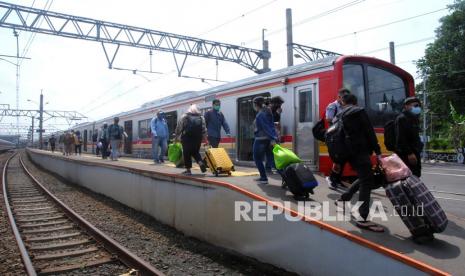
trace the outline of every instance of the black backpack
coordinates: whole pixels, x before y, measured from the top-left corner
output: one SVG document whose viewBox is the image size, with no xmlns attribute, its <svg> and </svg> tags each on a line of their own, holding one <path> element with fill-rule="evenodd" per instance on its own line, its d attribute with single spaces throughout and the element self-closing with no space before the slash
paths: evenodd
<svg viewBox="0 0 465 276">
<path fill-rule="evenodd" d="M 390 151 L 394 151 L 395 150 L 396 134 L 396 127 L 395 120 L 389 120 L 384 126 L 384 143 L 386 147 L 386 149 Z"/>
<path fill-rule="evenodd" d="M 313 126 L 312 131 L 314 138 L 320 141 L 325 142 L 325 136 L 326 132 L 324 120 L 326 119 L 322 118 Z"/>
<path fill-rule="evenodd" d="M 109 130 L 108 130 L 110 138 L 113 139 L 117 140 L 121 140 L 122 138 L 122 134 L 121 127 L 118 125 L 113 124 L 109 126 Z"/>
<path fill-rule="evenodd" d="M 183 133 L 183 136 L 187 138 L 201 139 L 203 130 L 202 127 L 202 119 L 201 115 L 196 115 L 191 114 L 187 115 L 187 124 Z"/>
<path fill-rule="evenodd" d="M 318 183 L 311 170 L 305 164 L 301 163 L 294 163 L 287 166 L 281 174 L 282 178 L 286 185 L 294 196 L 295 199 L 309 199 L 309 193 L 314 194 L 314 188 L 318 186 Z"/>
<path fill-rule="evenodd" d="M 349 156 L 350 151 L 347 145 L 346 136 L 344 129 L 343 117 L 343 113 L 337 116 L 335 121 L 332 126 L 327 129 L 325 137 L 325 142 L 328 148 L 329 154 L 332 161 L 336 163 L 340 163 L 346 161 Z"/>
</svg>

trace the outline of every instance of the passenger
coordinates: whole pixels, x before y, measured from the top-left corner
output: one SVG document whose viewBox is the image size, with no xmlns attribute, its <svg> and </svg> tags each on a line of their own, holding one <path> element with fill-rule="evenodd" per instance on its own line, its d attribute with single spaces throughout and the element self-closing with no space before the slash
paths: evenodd
<svg viewBox="0 0 465 276">
<path fill-rule="evenodd" d="M 263 161 L 266 155 L 272 155 L 272 148 L 277 142 L 277 135 L 274 126 L 272 113 L 264 106 L 265 100 L 263 97 L 260 96 L 253 99 L 253 108 L 257 113 L 254 124 L 255 128 L 254 135 L 255 137 L 253 145 L 253 158 L 260 174 L 260 178 L 255 179 L 258 183 L 263 184 L 268 184 L 268 178 L 267 178 L 265 166 L 263 165 Z M 272 157 L 268 157 L 268 160 L 272 160 Z"/>
<path fill-rule="evenodd" d="M 336 117 L 342 110 L 341 102 L 344 95 L 350 94 L 350 90 L 345 88 L 341 88 L 338 92 L 337 99 L 326 107 L 325 118 L 329 126 L 331 126 Z M 341 179 L 343 173 L 344 165 L 346 164 L 337 164 L 334 160 L 330 174 L 326 179 L 330 189 L 336 190 L 339 186 L 343 186 Z"/>
<path fill-rule="evenodd" d="M 100 150 L 101 152 L 102 159 L 107 159 L 108 155 L 109 136 L 108 135 L 108 124 L 106 123 L 104 123 L 101 129 L 99 139 L 99 143 L 100 141 L 102 145 Z"/>
<path fill-rule="evenodd" d="M 344 201 L 349 201 L 355 192 L 359 189 L 359 201 L 363 202 L 359 208 L 359 212 L 362 219 L 355 222 L 358 227 L 376 232 L 382 232 L 385 230 L 380 226 L 367 220 L 369 214 L 369 210 L 371 190 L 374 181 L 370 156 L 372 155 L 373 151 L 376 153 L 378 165 L 381 158 L 381 153 L 377 138 L 372 125 L 364 108 L 357 106 L 357 96 L 350 94 L 346 94 L 342 96 L 342 102 L 343 111 L 336 116 L 336 120 L 343 120 L 344 126 L 345 142 L 348 148 L 349 155 L 347 160 L 356 172 L 358 177 L 357 181 L 358 185 L 352 185 L 348 191 L 342 195 L 337 202 Z"/>
<path fill-rule="evenodd" d="M 167 123 L 164 112 L 160 110 L 157 114 L 151 121 L 152 145 L 152 156 L 155 164 L 164 163 L 164 157 L 166 153 L 167 149 L 167 144 L 169 135 L 169 131 Z M 159 148 L 161 148 L 160 154 L 159 152 Z"/>
<path fill-rule="evenodd" d="M 192 175 L 191 171 L 192 165 L 192 156 L 199 165 L 202 172 L 206 172 L 206 166 L 203 162 L 199 152 L 202 141 L 205 139 L 206 133 L 207 131 L 204 117 L 201 115 L 197 105 L 193 104 L 189 108 L 185 114 L 181 118 L 177 125 L 175 133 L 175 141 L 181 141 L 183 149 L 183 153 L 184 163 L 186 170 L 182 173 L 185 175 Z"/>
<path fill-rule="evenodd" d="M 279 96 L 274 96 L 276 97 L 272 97 L 267 105 L 271 112 L 273 117 L 273 121 L 275 129 L 278 138 L 277 142 L 281 140 L 281 121 L 282 105 L 285 101 Z M 267 154 L 266 157 L 266 161 L 265 166 L 267 173 L 271 174 L 273 173 L 273 169 L 276 169 L 274 161 L 274 157 L 273 154 Z"/>
<path fill-rule="evenodd" d="M 61 133 L 63 134 L 60 134 L 59 139 L 59 145 L 61 152 L 62 150 L 63 155 L 65 155 L 65 148 L 64 144 L 66 143 L 64 143 L 65 137 L 65 133 Z"/>
<path fill-rule="evenodd" d="M 122 142 L 124 130 L 122 126 L 119 126 L 119 119 L 118 117 L 114 117 L 114 123 L 108 127 L 108 134 L 109 140 L 111 147 L 111 160 L 113 161 L 117 161 L 120 153 L 119 152 L 119 148 Z"/>
<path fill-rule="evenodd" d="M 52 153 L 54 153 L 55 149 L 56 141 L 55 135 L 53 133 L 49 139 L 49 143 L 51 148 Z"/>
<path fill-rule="evenodd" d="M 74 146 L 74 134 L 71 132 L 70 131 L 66 131 L 64 138 L 64 144 L 65 152 L 65 156 L 69 156 L 72 155 L 72 151 Z"/>
<path fill-rule="evenodd" d="M 221 103 L 219 99 L 214 99 L 212 103 L 212 109 L 205 113 L 205 121 L 207 129 L 207 138 L 209 145 L 213 148 L 218 148 L 221 138 L 221 126 L 224 130 L 229 138 L 231 135 L 229 126 L 225 118 L 224 114 L 220 111 Z"/>
<path fill-rule="evenodd" d="M 75 132 L 74 136 L 75 142 L 74 141 L 75 147 L 75 154 L 80 156 L 82 152 L 82 139 L 80 131 L 79 130 Z"/>
<path fill-rule="evenodd" d="M 404 162 L 410 169 L 415 176 L 420 177 L 421 175 L 421 163 L 420 154 L 423 148 L 423 144 L 420 139 L 420 127 L 419 116 L 421 112 L 421 103 L 419 99 L 415 97 L 410 97 L 406 99 L 405 98 L 403 112 L 398 115 L 395 120 L 396 134 L 396 142 L 394 151 Z"/>
</svg>

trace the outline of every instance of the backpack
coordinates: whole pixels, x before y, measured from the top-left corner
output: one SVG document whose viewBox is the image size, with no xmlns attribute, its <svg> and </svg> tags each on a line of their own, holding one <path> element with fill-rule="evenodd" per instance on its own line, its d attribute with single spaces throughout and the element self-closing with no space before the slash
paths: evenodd
<svg viewBox="0 0 465 276">
<path fill-rule="evenodd" d="M 112 139 L 118 140 L 122 139 L 122 133 L 121 129 L 119 125 L 111 125 L 109 128 L 109 137 Z"/>
<path fill-rule="evenodd" d="M 396 127 L 395 120 L 389 120 L 384 126 L 384 143 L 386 147 L 386 149 L 390 151 L 394 151 L 395 150 L 396 134 Z"/>
<path fill-rule="evenodd" d="M 314 138 L 320 141 L 325 142 L 325 134 L 326 132 L 324 118 L 322 118 L 313 126 L 312 131 Z"/>
<path fill-rule="evenodd" d="M 194 115 L 190 114 L 186 116 L 187 118 L 187 123 L 184 130 L 183 135 L 184 137 L 201 139 L 203 130 L 202 127 L 202 119 L 201 115 Z"/>
<path fill-rule="evenodd" d="M 350 152 L 346 142 L 346 135 L 344 129 L 344 125 L 343 121 L 342 114 L 339 114 L 336 118 L 336 120 L 331 127 L 328 128 L 325 135 L 325 142 L 328 148 L 329 154 L 333 162 L 337 163 L 341 163 L 347 160 L 349 156 Z"/>
</svg>

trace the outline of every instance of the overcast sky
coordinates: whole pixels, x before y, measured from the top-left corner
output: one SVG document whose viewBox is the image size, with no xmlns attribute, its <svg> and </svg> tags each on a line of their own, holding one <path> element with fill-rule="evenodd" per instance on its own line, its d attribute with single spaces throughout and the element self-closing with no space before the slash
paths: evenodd
<svg viewBox="0 0 465 276">
<path fill-rule="evenodd" d="M 361 54 L 389 60 L 388 42 L 393 41 L 400 46 L 396 48 L 396 63 L 417 78 L 416 68 L 412 61 L 422 57 L 427 44 L 432 42 L 441 17 L 448 14 L 447 5 L 452 4 L 454 0 L 306 0 L 246 0 L 170 1 L 140 0 L 129 1 L 111 0 L 21 0 L 8 2 L 42 9 L 49 6 L 51 11 L 141 27 L 260 49 L 262 29 L 266 29 L 265 38 L 269 40 L 271 55 L 270 66 L 272 70 L 286 67 L 285 9 L 292 8 L 294 29 L 294 42 L 346 54 Z M 88 116 L 90 121 L 138 107 L 144 103 L 161 97 L 188 90 L 199 90 L 222 84 L 214 81 L 203 82 L 195 79 L 178 78 L 172 55 L 155 51 L 152 58 L 153 71 L 164 72 L 162 75 L 143 73 L 134 74 L 128 71 L 110 70 L 100 43 L 40 34 L 35 35 L 21 30 L 19 37 L 19 47 L 22 54 L 28 41 L 32 41 L 26 55 L 32 59 L 21 61 L 19 109 L 37 109 L 37 104 L 26 100 L 31 99 L 38 103 L 41 88 L 48 103 L 45 109 L 58 110 L 76 110 Z M 182 74 L 190 76 L 231 81 L 254 75 L 252 71 L 233 63 L 219 62 L 218 73 L 214 60 L 188 57 Z M 121 47 L 114 63 L 115 67 L 144 70 L 150 70 L 149 50 Z M 16 87 L 15 66 L 0 59 L 0 104 L 10 104 L 12 108 L 16 107 Z M 16 40 L 11 29 L 0 28 L 0 55 L 16 55 Z M 5 123 L 17 122 L 15 118 L 3 118 L 0 124 L 0 134 L 5 132 Z M 66 128 L 65 121 L 53 120 L 45 124 L 56 123 L 59 128 Z M 348 6 L 323 16 L 326 12 L 342 6 Z M 30 124 L 30 119 L 23 118 L 20 124 Z M 5 11 L 0 9 L 0 18 Z M 15 64 L 16 59 L 7 59 Z M 302 63 L 297 58 L 295 64 Z"/>
</svg>

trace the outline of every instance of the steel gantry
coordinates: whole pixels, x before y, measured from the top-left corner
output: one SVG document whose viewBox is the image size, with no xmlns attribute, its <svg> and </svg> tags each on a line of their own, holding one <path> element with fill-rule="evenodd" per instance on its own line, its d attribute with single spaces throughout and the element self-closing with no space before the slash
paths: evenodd
<svg viewBox="0 0 465 276">
<path fill-rule="evenodd" d="M 341 54 L 321 49 L 295 43 L 292 43 L 292 47 L 295 52 L 297 53 L 298 57 L 304 58 L 303 59 L 307 62 L 308 62 L 312 61 L 331 56 L 341 56 Z"/>
<path fill-rule="evenodd" d="M 128 46 L 173 53 L 179 77 L 184 66 L 187 56 L 194 56 L 237 63 L 257 73 L 263 73 L 269 71 L 267 67 L 259 68 L 261 63 L 267 65 L 267 61 L 270 57 L 270 52 L 266 50 L 259 50 L 192 37 L 143 28 L 70 15 L 6 3 L 0 1 L 0 27 L 9 28 L 52 35 L 101 42 L 110 68 L 112 67 L 120 46 Z M 110 54 L 104 44 L 117 44 L 116 50 Z M 182 59 L 178 61 L 177 55 L 181 55 Z M 46 24 L 38 24 L 42 19 Z"/>
</svg>

